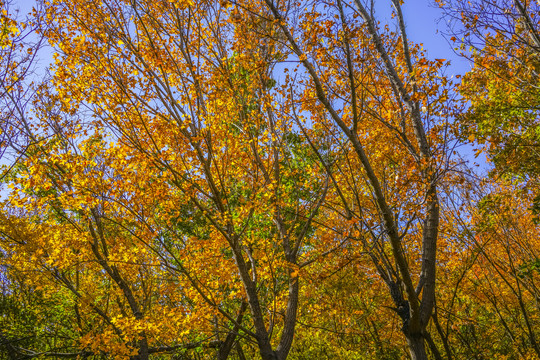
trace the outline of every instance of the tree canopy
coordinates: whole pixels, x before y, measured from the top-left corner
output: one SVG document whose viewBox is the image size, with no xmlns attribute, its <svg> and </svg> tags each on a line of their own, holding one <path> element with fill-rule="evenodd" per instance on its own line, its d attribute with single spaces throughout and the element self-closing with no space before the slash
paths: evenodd
<svg viewBox="0 0 540 360">
<path fill-rule="evenodd" d="M 450 24 L 448 38 L 471 62 L 473 69 L 457 80 L 446 76 L 449 60 L 429 58 L 422 45 L 409 41 L 401 0 L 385 3 L 392 15 L 388 23 L 376 17 L 381 5 L 373 1 L 175 0 L 41 0 L 25 19 L 10 4 L 1 2 L 0 71 L 2 183 L 4 187 L 0 217 L 0 359 L 266 359 L 531 359 L 540 357 L 539 259 L 538 68 L 540 41 L 538 6 L 535 2 L 482 0 L 438 2 Z M 463 160 L 466 142 L 487 155 L 491 167 L 480 172 Z M 52 54 L 49 66 L 40 63 L 43 46 Z"/>
</svg>

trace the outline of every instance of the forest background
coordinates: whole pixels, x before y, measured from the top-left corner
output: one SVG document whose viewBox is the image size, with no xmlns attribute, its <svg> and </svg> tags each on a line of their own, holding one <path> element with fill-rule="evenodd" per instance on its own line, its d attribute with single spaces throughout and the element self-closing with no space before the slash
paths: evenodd
<svg viewBox="0 0 540 360">
<path fill-rule="evenodd" d="M 1 2 L 0 27 L 0 115 L 3 195 L 0 216 L 0 359 L 301 359 L 540 359 L 539 137 L 540 2 L 527 0 L 438 1 L 449 45 L 471 65 L 464 75 L 448 76 L 449 60 L 428 57 L 429 50 L 409 40 L 401 1 L 151 0 L 51 0 L 38 2 L 27 17 L 16 11 L 17 3 Z M 479 170 L 465 159 L 475 155 L 488 162 Z"/>
</svg>

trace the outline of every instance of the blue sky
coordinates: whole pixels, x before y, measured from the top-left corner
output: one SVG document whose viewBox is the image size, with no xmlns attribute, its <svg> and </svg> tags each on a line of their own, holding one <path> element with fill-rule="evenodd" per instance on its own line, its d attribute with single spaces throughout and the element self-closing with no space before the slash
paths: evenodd
<svg viewBox="0 0 540 360">
<path fill-rule="evenodd" d="M 441 19 L 442 15 L 442 11 L 434 5 L 434 0 L 405 0 L 402 8 L 408 35 L 410 41 L 423 44 L 429 59 L 447 59 L 451 61 L 451 65 L 448 71 L 449 75 L 465 74 L 471 68 L 470 63 L 465 59 L 456 55 L 452 49 L 452 45 L 446 40 L 443 34 L 447 29 L 444 19 Z M 384 15 L 384 11 L 390 11 L 391 7 L 391 0 L 375 0 L 379 4 L 376 6 L 381 8 L 380 15 Z"/>
<path fill-rule="evenodd" d="M 412 0 L 404 3 L 403 9 L 406 25 L 409 31 L 409 36 L 412 41 L 424 43 L 424 47 L 427 51 L 430 58 L 443 58 L 451 60 L 451 67 L 455 74 L 462 74 L 472 69 L 469 61 L 455 54 L 450 43 L 445 38 L 443 34 L 447 29 L 444 19 L 441 19 L 442 15 L 442 11 L 430 4 L 431 0 Z"/>
</svg>

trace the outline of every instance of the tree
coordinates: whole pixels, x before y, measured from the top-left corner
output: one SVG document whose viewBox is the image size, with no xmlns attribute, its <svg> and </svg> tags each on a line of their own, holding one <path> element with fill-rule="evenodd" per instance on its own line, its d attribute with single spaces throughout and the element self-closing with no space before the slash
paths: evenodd
<svg viewBox="0 0 540 360">
<path fill-rule="evenodd" d="M 312 3 L 292 5 L 279 4 L 269 0 L 264 3 L 281 30 L 289 49 L 289 55 L 304 67 L 305 76 L 298 81 L 291 80 L 287 87 L 297 89 L 295 94 L 303 105 L 297 125 L 302 127 L 302 118 L 308 118 L 320 128 L 329 129 L 331 136 L 338 139 L 341 155 L 346 161 L 342 166 L 327 163 L 319 151 L 319 159 L 331 178 L 343 177 L 341 181 L 335 180 L 342 214 L 354 224 L 351 230 L 359 234 L 375 267 L 387 286 L 397 312 L 403 322 L 402 331 L 407 340 L 412 359 L 427 359 L 425 340 L 431 337 L 426 331 L 435 301 L 436 260 L 439 220 L 439 204 L 437 187 L 448 164 L 444 132 L 447 110 L 445 102 L 447 80 L 436 75 L 445 60 L 428 62 L 417 48 L 409 44 L 399 1 L 392 1 L 398 34 L 380 29 L 373 15 L 374 10 L 360 1 L 348 5 L 339 1 L 323 5 L 324 12 Z M 387 179 L 390 173 L 397 181 L 392 185 Z M 398 172 L 401 167 L 408 167 L 408 174 Z M 420 269 L 413 268 L 411 263 L 420 263 Z M 422 113 L 422 107 L 429 108 L 427 115 Z"/>
<path fill-rule="evenodd" d="M 539 103 L 540 95 L 537 82 L 539 71 L 540 38 L 538 13 L 540 8 L 537 2 L 517 0 L 511 1 L 500 1 L 482 0 L 469 2 L 447 2 L 441 5 L 454 20 L 451 30 L 453 34 L 451 39 L 460 45 L 463 55 L 468 57 L 474 64 L 474 68 L 463 77 L 460 90 L 464 100 L 470 102 L 470 106 L 466 112 L 458 117 L 461 137 L 482 145 L 495 167 L 492 176 L 502 176 L 519 178 L 537 198 L 532 208 L 538 214 L 539 187 L 538 182 L 539 169 L 538 164 Z"/>
<path fill-rule="evenodd" d="M 34 34 L 40 23 L 40 9 L 34 9 L 33 15 L 24 17 L 11 1 L 0 1 L 0 159 L 3 163 L 0 167 L 0 180 L 2 193 L 6 191 L 2 185 L 10 175 L 10 171 L 16 166 L 20 156 L 26 149 L 25 144 L 18 148 L 18 153 L 13 148 L 23 137 L 20 131 L 18 118 L 25 115 L 25 109 L 32 96 L 32 89 L 30 85 L 33 78 L 38 52 L 42 45 L 42 39 Z M 2 325 L 0 333 L 0 349 L 8 355 L 11 360 L 17 358 L 16 346 L 22 345 L 16 341 L 27 343 L 35 338 L 31 335 L 23 339 L 17 338 L 21 334 L 19 326 L 34 334 L 36 329 L 44 323 L 40 321 L 45 314 L 39 314 L 36 310 L 36 304 L 42 304 L 48 302 L 38 295 L 34 296 L 22 283 L 21 278 L 13 277 L 3 260 L 7 255 L 8 251 L 3 247 L 0 256 L 0 275 L 2 286 L 2 298 L 0 314 Z M 11 220 L 9 215 L 2 213 L 0 217 L 0 227 L 8 226 Z M 17 322 L 16 326 L 11 327 L 11 322 Z M 23 226 L 19 231 L 24 232 Z"/>
<path fill-rule="evenodd" d="M 445 286 L 438 294 L 436 314 L 434 324 L 448 358 L 498 358 L 503 357 L 538 358 L 538 345 L 536 327 L 538 307 L 536 303 L 538 275 L 536 269 L 538 228 L 534 224 L 532 215 L 528 209 L 533 198 L 526 195 L 519 185 L 492 179 L 480 179 L 467 172 L 465 176 L 460 174 L 464 187 L 451 189 L 453 196 L 446 196 L 447 206 L 453 210 L 447 212 L 452 218 L 441 231 L 452 240 L 452 246 L 442 252 L 440 261 L 444 262 L 446 270 L 439 277 Z"/>
<path fill-rule="evenodd" d="M 387 292 L 377 292 L 375 314 L 400 319 L 403 338 L 413 359 L 427 359 L 429 353 L 441 357 L 428 329 L 435 304 L 438 233 L 440 217 L 439 188 L 451 163 L 447 127 L 451 112 L 447 79 L 439 74 L 445 60 L 428 61 L 419 46 L 408 42 L 399 1 L 393 1 L 397 33 L 378 25 L 370 8 L 362 2 L 308 3 L 171 1 L 55 1 L 45 3 L 48 24 L 43 33 L 55 51 L 52 83 L 40 87 L 33 118 L 20 121 L 32 147 L 10 179 L 13 190 L 5 207 L 39 230 L 19 242 L 7 236 L 4 245 L 16 248 L 9 260 L 14 270 L 38 269 L 49 293 L 61 288 L 71 294 L 69 306 L 75 309 L 69 316 L 80 320 L 71 339 L 76 355 L 129 357 L 144 360 L 155 354 L 216 344 L 218 358 L 224 359 L 234 351 L 240 357 L 260 355 L 262 359 L 287 359 L 298 327 L 298 313 L 312 321 L 325 310 L 308 297 L 317 286 L 308 280 L 336 270 L 358 274 L 355 282 L 332 284 L 346 295 L 367 285 Z M 395 326 L 355 318 L 372 332 Z M 361 301 L 343 303 L 343 309 L 361 308 L 372 300 L 355 294 Z M 378 336 L 376 353 L 394 357 L 394 350 L 383 347 Z M 300 311 L 302 297 L 310 302 Z M 171 325 L 167 313 L 176 311 Z"/>
<path fill-rule="evenodd" d="M 204 304 L 200 312 L 204 325 L 215 323 L 217 341 L 223 329 L 231 329 L 232 335 L 224 340 L 229 352 L 239 331 L 256 341 L 262 358 L 285 358 L 290 349 L 296 324 L 299 290 L 298 274 L 299 260 L 317 252 L 323 229 L 314 235 L 312 224 L 329 186 L 290 125 L 290 119 L 277 113 L 269 95 L 273 85 L 269 70 L 275 50 L 248 51 L 232 41 L 244 31 L 241 25 L 224 21 L 230 13 L 216 4 L 144 4 L 112 1 L 104 3 L 52 3 L 47 9 L 48 19 L 54 19 L 44 35 L 63 52 L 57 58 L 54 90 L 41 88 L 38 117 L 43 133 L 27 134 L 36 138 L 34 152 L 26 157 L 15 179 L 14 206 L 38 209 L 47 236 L 35 239 L 41 248 L 56 249 L 67 245 L 71 251 L 50 250 L 61 258 L 55 263 L 49 250 L 38 253 L 38 261 L 53 262 L 46 272 L 78 297 L 84 297 L 74 285 L 77 259 L 63 259 L 76 254 L 93 266 L 90 277 L 106 283 L 119 296 L 118 309 L 108 307 L 110 315 L 95 303 L 109 304 L 108 296 L 93 287 L 87 288 L 92 310 L 108 324 L 98 336 L 107 340 L 92 343 L 79 339 L 80 348 L 145 359 L 153 350 L 147 326 L 140 328 L 141 321 L 148 323 L 152 309 L 145 305 L 155 295 L 144 286 L 162 270 L 187 282 L 176 284 L 176 295 L 181 303 Z M 124 329 L 115 324 L 116 313 L 124 306 L 129 322 Z M 209 328 L 192 323 L 199 335 Z M 209 33 L 217 32 L 208 43 L 200 43 Z M 271 338 L 280 332 L 276 351 Z M 252 316 L 242 318 L 247 303 Z M 309 238 L 313 251 L 301 246 Z M 257 63 L 247 55 L 261 58 Z M 65 234 L 66 225 L 73 233 Z M 165 281 L 164 287 L 175 286 Z M 110 346 L 116 342 L 123 348 Z"/>
<path fill-rule="evenodd" d="M 149 354 L 181 351 L 200 347 L 221 348 L 222 342 L 212 338 L 215 336 L 211 323 L 202 320 L 214 311 L 200 299 L 194 299 L 182 280 L 174 277 L 163 253 L 152 251 L 155 245 L 165 247 L 167 233 L 165 225 L 157 223 L 148 212 L 156 208 L 160 202 L 171 201 L 158 196 L 161 189 L 158 187 L 140 189 L 140 184 L 149 183 L 148 179 L 157 179 L 159 174 L 148 169 L 141 175 L 139 166 L 131 166 L 118 155 L 119 149 L 105 142 L 101 134 L 95 133 L 80 143 L 75 143 L 67 135 L 66 127 L 60 131 L 59 125 L 63 123 L 50 102 L 36 108 L 43 129 L 51 132 L 32 134 L 34 145 L 24 155 L 12 176 L 14 186 L 7 209 L 27 212 L 12 218 L 11 222 L 24 222 L 35 229 L 30 232 L 21 232 L 21 224 L 4 227 L 3 249 L 9 249 L 4 260 L 11 274 L 26 280 L 24 285 L 50 298 L 54 293 L 62 294 L 62 316 L 72 320 L 65 323 L 62 347 L 17 350 L 25 356 L 57 356 L 60 349 L 66 357 L 89 356 L 98 357 L 102 354 L 136 359 L 148 358 Z M 165 226 L 158 235 L 150 229 Z M 114 159 L 122 159 L 122 163 L 111 166 Z M 142 190 L 156 190 L 143 196 Z M 168 220 L 179 215 L 170 214 Z M 31 278 L 23 274 L 34 273 Z M 159 236 L 159 243 L 152 240 Z"/>
</svg>

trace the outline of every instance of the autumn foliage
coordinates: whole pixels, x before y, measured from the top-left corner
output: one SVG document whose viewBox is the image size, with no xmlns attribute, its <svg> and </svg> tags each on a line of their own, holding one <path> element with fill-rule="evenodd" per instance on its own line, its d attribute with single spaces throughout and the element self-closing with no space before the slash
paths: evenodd
<svg viewBox="0 0 540 360">
<path fill-rule="evenodd" d="M 478 47 L 469 54 L 475 67 L 458 82 L 446 77 L 447 60 L 428 58 L 422 46 L 409 41 L 400 1 L 391 0 L 392 24 L 381 23 L 375 16 L 373 3 L 357 0 L 278 2 L 271 0 L 241 1 L 50 0 L 42 2 L 25 21 L 2 2 L 0 60 L 7 70 L 2 75 L 1 99 L 7 110 L 1 113 L 4 194 L 0 219 L 0 359 L 63 358 L 94 359 L 420 359 L 531 359 L 540 357 L 539 266 L 537 127 L 537 15 L 531 5 L 518 1 L 496 16 L 516 23 L 513 29 L 481 29 L 480 9 L 497 8 L 497 2 L 479 1 L 457 10 L 450 4 L 440 4 L 458 24 L 452 31 Z M 461 160 L 460 144 L 470 142 L 495 165 L 487 175 L 477 173 Z M 47 71 L 34 70 L 42 40 L 53 54 Z"/>
</svg>

